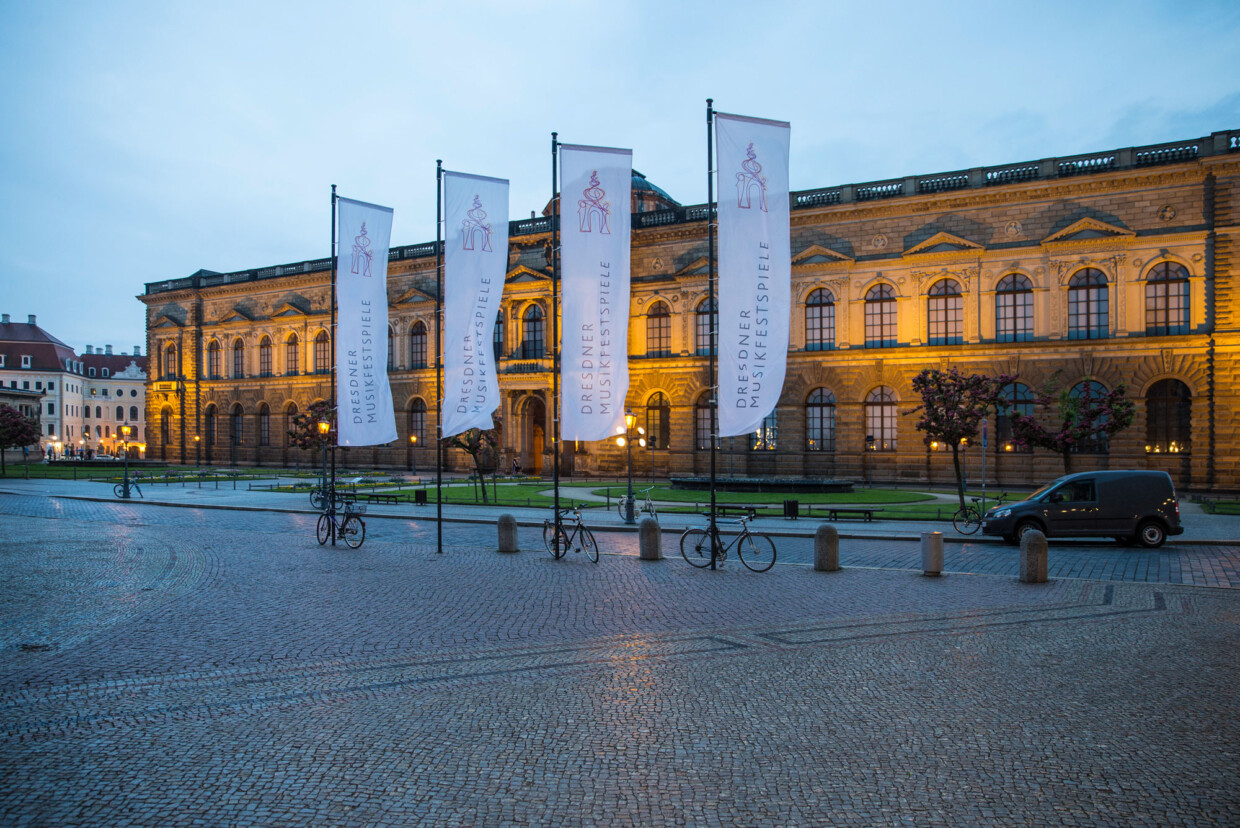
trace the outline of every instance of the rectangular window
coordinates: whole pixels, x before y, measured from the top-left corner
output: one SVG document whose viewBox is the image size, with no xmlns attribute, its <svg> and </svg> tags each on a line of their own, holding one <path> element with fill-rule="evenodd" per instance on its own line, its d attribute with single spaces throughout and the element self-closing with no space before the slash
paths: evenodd
<svg viewBox="0 0 1240 828">
<path fill-rule="evenodd" d="M 51 402 L 46 403 L 47 409 L 47 414 L 50 416 L 55 414 L 55 403 Z"/>
<path fill-rule="evenodd" d="M 27 368 L 31 367 L 31 357 L 27 355 L 23 355 L 21 358 L 21 368 Z"/>
</svg>

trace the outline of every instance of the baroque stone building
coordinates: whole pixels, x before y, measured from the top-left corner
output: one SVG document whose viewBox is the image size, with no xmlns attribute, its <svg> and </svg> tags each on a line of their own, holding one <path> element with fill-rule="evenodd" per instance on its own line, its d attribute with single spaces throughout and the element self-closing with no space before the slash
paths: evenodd
<svg viewBox="0 0 1240 828">
<path fill-rule="evenodd" d="M 1178 142 L 792 193 L 793 296 L 787 378 L 778 409 L 756 435 L 722 440 L 719 473 L 736 476 L 802 476 L 905 481 L 950 480 L 950 452 L 924 443 L 908 413 L 919 404 L 910 380 L 926 366 L 954 366 L 966 372 L 1019 375 L 1010 393 L 1015 405 L 1031 411 L 1033 390 L 1053 382 L 1066 389 L 1123 384 L 1138 410 L 1131 429 L 1078 447 L 1073 467 L 1167 469 L 1182 487 L 1231 490 L 1240 486 L 1240 424 L 1236 417 L 1240 338 L 1240 129 Z M 183 463 L 286 464 L 314 461 L 286 444 L 292 415 L 330 394 L 329 258 L 235 273 L 206 272 L 146 285 L 148 349 L 152 362 L 147 398 L 151 458 Z M 709 458 L 706 206 L 681 206 L 635 171 L 629 352 L 631 383 L 627 404 L 649 431 L 650 448 L 634 454 L 635 474 L 657 476 L 706 474 Z M 511 222 L 509 267 L 495 344 L 501 387 L 502 464 L 518 456 L 527 472 L 550 470 L 551 446 L 550 220 L 545 216 Z M 387 447 L 351 450 L 350 462 L 425 469 L 435 461 L 434 243 L 392 248 L 389 267 L 390 375 L 401 440 Z M 1002 413 L 989 423 L 985 474 L 993 486 L 1043 481 L 1061 472 L 1060 457 L 1011 445 Z M 623 473 L 626 456 L 612 441 L 564 444 L 561 469 L 572 476 Z M 980 473 L 982 447 L 976 445 L 965 460 L 971 481 Z M 453 466 L 468 469 L 467 457 L 451 456 Z"/>
</svg>

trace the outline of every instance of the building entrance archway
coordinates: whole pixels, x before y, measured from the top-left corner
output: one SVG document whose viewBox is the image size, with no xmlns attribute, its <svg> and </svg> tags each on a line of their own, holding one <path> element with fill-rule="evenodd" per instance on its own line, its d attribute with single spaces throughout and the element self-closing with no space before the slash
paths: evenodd
<svg viewBox="0 0 1240 828">
<path fill-rule="evenodd" d="M 523 470 L 528 474 L 541 475 L 543 466 L 543 453 L 546 443 L 546 405 L 540 397 L 530 395 L 521 408 L 520 445 L 519 454 Z"/>
</svg>

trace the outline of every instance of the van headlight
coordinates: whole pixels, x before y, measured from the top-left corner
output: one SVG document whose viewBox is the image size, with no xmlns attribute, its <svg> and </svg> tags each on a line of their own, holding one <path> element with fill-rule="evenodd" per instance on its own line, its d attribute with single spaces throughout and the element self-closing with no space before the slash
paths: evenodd
<svg viewBox="0 0 1240 828">
<path fill-rule="evenodd" d="M 996 519 L 1008 517 L 1011 513 L 1011 508 L 1005 508 L 996 511 L 992 513 L 991 517 Z"/>
</svg>

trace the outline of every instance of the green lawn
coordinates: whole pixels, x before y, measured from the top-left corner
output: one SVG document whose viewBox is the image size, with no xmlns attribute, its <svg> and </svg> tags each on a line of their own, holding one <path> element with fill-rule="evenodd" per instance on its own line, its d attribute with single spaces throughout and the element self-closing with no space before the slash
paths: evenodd
<svg viewBox="0 0 1240 828">
<path fill-rule="evenodd" d="M 840 505 L 866 503 L 915 503 L 921 501 L 933 500 L 933 496 L 925 493 L 905 490 L 877 489 L 861 489 L 850 493 L 733 492 L 723 491 L 716 492 L 716 501 L 720 503 L 743 505 L 782 505 L 784 500 L 797 500 L 803 504 L 833 504 Z M 679 489 L 663 486 L 656 486 L 651 494 L 655 502 L 694 503 L 708 503 L 710 499 L 709 491 Z M 613 499 L 625 495 L 626 486 L 612 486 L 604 489 L 596 488 L 593 493 L 600 496 L 610 494 Z M 634 491 L 640 493 L 647 487 L 634 485 Z"/>
</svg>

